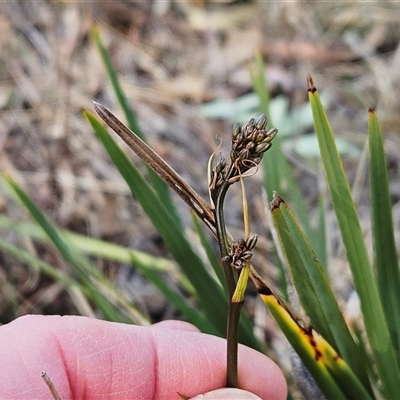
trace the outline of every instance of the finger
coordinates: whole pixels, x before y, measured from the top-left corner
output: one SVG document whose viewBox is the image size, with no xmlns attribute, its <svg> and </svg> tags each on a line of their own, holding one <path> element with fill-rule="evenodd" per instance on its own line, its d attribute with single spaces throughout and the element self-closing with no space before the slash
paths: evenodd
<svg viewBox="0 0 400 400">
<path fill-rule="evenodd" d="M 113 323 L 80 317 L 58 317 L 26 316 L 0 328 L 0 398 L 38 398 L 49 399 L 49 391 L 40 376 L 42 370 L 46 371 L 56 388 L 62 399 L 99 398 L 108 398 L 179 399 L 177 391 L 190 397 L 223 386 L 225 379 L 225 340 L 198 333 L 159 328 L 149 328 Z M 286 385 L 279 368 L 263 355 L 247 348 L 241 348 L 239 354 L 239 385 L 244 389 L 252 391 L 262 398 L 286 398 Z"/>
<path fill-rule="evenodd" d="M 158 385 L 161 393 L 173 393 L 179 385 L 179 392 L 187 396 L 191 396 L 225 386 L 226 380 L 226 341 L 210 335 L 192 333 L 187 335 L 183 334 L 175 337 L 168 335 L 156 335 L 154 342 L 157 348 L 158 366 L 160 381 Z M 275 399 L 286 398 L 286 385 L 281 371 L 273 362 L 264 355 L 245 346 L 239 346 L 239 359 L 238 386 L 255 394 L 264 399 Z M 179 345 L 171 345 L 171 341 L 179 341 Z M 176 368 L 179 361 L 179 369 Z M 196 381 L 196 387 L 192 386 Z M 177 354 L 177 347 L 180 352 Z"/>
<path fill-rule="evenodd" d="M 175 320 L 166 320 L 152 325 L 152 329 L 160 329 L 158 328 L 166 329 L 170 329 L 182 331 L 195 332 L 199 332 L 198 328 L 197 328 L 193 325 L 187 322 Z"/>
</svg>

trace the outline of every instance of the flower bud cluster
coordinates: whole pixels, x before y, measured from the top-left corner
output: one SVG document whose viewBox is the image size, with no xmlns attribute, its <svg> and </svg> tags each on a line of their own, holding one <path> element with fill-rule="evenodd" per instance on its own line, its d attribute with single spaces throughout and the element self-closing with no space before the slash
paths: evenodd
<svg viewBox="0 0 400 400">
<path fill-rule="evenodd" d="M 229 166 L 220 152 L 217 156 L 211 156 L 211 167 L 209 171 L 209 185 L 210 197 L 213 203 L 217 195 L 219 188 L 225 183 L 231 184 L 237 181 L 239 175 L 258 165 L 261 161 L 264 154 L 272 145 L 272 141 L 277 133 L 277 129 L 272 129 L 266 132 L 267 118 L 263 113 L 258 116 L 250 119 L 243 125 L 237 124 L 234 125 L 232 135 L 232 146 L 230 155 L 231 161 Z"/>
<path fill-rule="evenodd" d="M 222 154 L 223 153 L 218 153 L 218 155 L 213 160 L 213 164 L 211 174 L 211 176 L 209 180 L 209 188 L 211 192 L 215 191 L 216 189 L 217 188 L 221 186 L 223 182 L 227 179 L 228 169 L 228 167 L 225 159 Z"/>
<path fill-rule="evenodd" d="M 241 126 L 236 123 L 233 128 L 232 137 L 232 148 L 230 156 L 232 161 L 238 170 L 242 173 L 259 164 L 264 154 L 272 145 L 272 141 L 277 133 L 277 129 L 274 128 L 266 132 L 267 121 L 268 123 L 267 117 L 263 114 L 262 114 L 255 118 L 250 118 L 246 123 Z"/>
<path fill-rule="evenodd" d="M 231 247 L 230 251 L 229 256 L 223 258 L 223 261 L 229 261 L 232 266 L 237 269 L 240 269 L 245 266 L 246 262 L 251 260 L 253 253 L 252 251 L 255 246 L 257 242 L 258 236 L 255 234 L 251 234 L 246 240 L 240 239 L 233 241 Z"/>
</svg>

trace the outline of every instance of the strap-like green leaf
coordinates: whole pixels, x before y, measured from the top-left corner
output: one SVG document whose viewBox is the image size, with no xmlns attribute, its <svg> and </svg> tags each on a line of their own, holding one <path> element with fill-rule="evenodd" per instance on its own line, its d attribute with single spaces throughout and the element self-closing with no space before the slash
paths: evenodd
<svg viewBox="0 0 400 400">
<path fill-rule="evenodd" d="M 132 322 L 132 319 L 124 313 L 117 307 L 116 303 L 121 300 L 125 303 L 122 293 L 116 293 L 116 289 L 104 276 L 101 271 L 89 262 L 56 228 L 44 215 L 27 195 L 10 177 L 5 177 L 19 199 L 35 220 L 41 227 L 65 260 L 72 268 L 74 272 L 87 290 L 87 294 L 92 301 L 94 301 L 103 314 L 105 318 L 111 321 L 122 322 Z M 106 293 L 113 297 L 107 298 Z"/>
<path fill-rule="evenodd" d="M 323 165 L 334 208 L 339 225 L 353 277 L 355 287 L 360 299 L 361 308 L 367 333 L 375 359 L 384 394 L 388 398 L 396 398 L 400 384 L 400 372 L 394 352 L 394 348 L 385 319 L 382 306 L 368 256 L 355 206 L 339 155 L 337 150 L 332 132 L 318 94 L 311 78 L 309 78 L 309 98 L 313 114 L 315 128 L 319 143 Z"/>
<path fill-rule="evenodd" d="M 191 213 L 192 217 L 192 221 L 196 231 L 198 235 L 203 248 L 206 253 L 208 259 L 220 283 L 224 288 L 227 292 L 226 282 L 221 264 L 220 258 L 218 258 L 215 252 L 212 248 L 206 237 L 203 227 L 200 222 L 193 210 Z"/>
<path fill-rule="evenodd" d="M 141 139 L 145 140 L 145 136 L 138 123 L 135 113 L 129 104 L 120 84 L 117 74 L 113 67 L 110 57 L 101 39 L 98 27 L 94 26 L 91 30 L 91 34 L 98 50 L 118 101 L 123 111 L 129 128 L 138 135 Z M 180 224 L 179 216 L 171 198 L 170 192 L 167 186 L 149 167 L 148 171 L 153 187 L 158 195 L 163 201 L 165 206 L 176 221 Z"/>
<path fill-rule="evenodd" d="M 341 399 L 353 400 L 356 399 L 370 400 L 371 397 L 358 380 L 344 361 L 322 336 L 317 333 L 311 326 L 306 326 L 280 298 L 280 297 L 264 284 L 260 277 L 252 272 L 250 276 L 255 284 L 262 299 L 279 325 L 282 331 L 313 377 L 326 398 L 334 400 Z"/>
<path fill-rule="evenodd" d="M 371 109 L 369 113 L 369 146 L 370 168 L 370 183 L 372 214 L 372 221 L 374 245 L 374 264 L 377 276 L 378 288 L 384 311 L 389 329 L 396 351 L 398 364 L 400 364 L 400 274 L 394 235 L 394 231 L 386 159 L 384 151 L 383 139 L 377 116 L 374 110 Z"/>
<path fill-rule="evenodd" d="M 133 264 L 138 267 L 147 280 L 156 286 L 160 291 L 168 300 L 185 318 L 189 322 L 195 325 L 202 331 L 212 331 L 213 327 L 206 317 L 204 317 L 203 313 L 197 311 L 190 305 L 188 299 L 172 288 L 167 280 L 165 280 L 164 276 L 145 263 L 143 263 L 141 259 L 133 256 L 132 259 Z"/>
<path fill-rule="evenodd" d="M 300 222 L 302 227 L 310 239 L 313 246 L 317 250 L 317 254 L 320 258 L 320 262 L 325 265 L 326 259 L 322 248 L 326 247 L 326 242 L 325 235 L 315 235 L 310 223 L 306 205 L 296 180 L 292 169 L 282 149 L 282 141 L 278 134 L 274 141 L 272 148 L 268 151 L 268 157 L 264 157 L 261 164 L 263 169 L 264 185 L 267 195 L 268 200 L 271 201 L 273 196 L 273 190 L 291 199 L 294 211 Z M 257 53 L 254 67 L 250 70 L 254 89 L 256 91 L 260 101 L 259 110 L 268 116 L 268 120 L 273 124 L 274 116 L 269 114 L 270 97 L 267 82 L 265 76 L 265 69 L 263 60 L 261 54 Z"/>
<path fill-rule="evenodd" d="M 368 375 L 365 366 L 365 360 L 354 341 L 340 310 L 326 275 L 315 255 L 306 237 L 287 206 L 281 198 L 275 194 L 272 207 L 273 220 L 288 262 L 296 289 L 306 313 L 311 319 L 311 323 L 325 338 L 331 345 L 335 346 L 366 388 L 370 388 Z"/>
</svg>

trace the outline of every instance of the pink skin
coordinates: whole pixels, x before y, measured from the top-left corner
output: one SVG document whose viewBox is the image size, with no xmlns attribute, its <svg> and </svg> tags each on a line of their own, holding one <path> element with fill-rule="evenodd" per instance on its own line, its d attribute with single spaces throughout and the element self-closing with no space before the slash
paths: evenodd
<svg viewBox="0 0 400 400">
<path fill-rule="evenodd" d="M 142 327 L 73 316 L 32 316 L 20 317 L 11 323 L 0 327 L 0 399 L 52 399 L 51 395 L 41 376 L 41 371 L 46 371 L 62 399 L 179 399 L 178 392 L 190 397 L 224 386 L 225 376 L 225 359 L 226 343 L 223 339 L 200 333 L 191 324 L 175 321 L 168 321 L 148 327 Z M 239 351 L 239 387 L 254 393 L 263 399 L 286 399 L 287 388 L 283 375 L 277 366 L 266 356 L 242 345 Z"/>
</svg>

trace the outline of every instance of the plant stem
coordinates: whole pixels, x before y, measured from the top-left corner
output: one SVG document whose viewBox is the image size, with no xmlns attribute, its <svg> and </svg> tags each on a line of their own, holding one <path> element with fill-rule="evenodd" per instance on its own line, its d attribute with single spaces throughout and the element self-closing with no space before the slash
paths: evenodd
<svg viewBox="0 0 400 400">
<path fill-rule="evenodd" d="M 236 285 L 236 281 L 229 257 L 229 244 L 225 224 L 223 210 L 223 205 L 226 193 L 231 184 L 227 179 L 219 189 L 216 199 L 214 212 L 216 224 L 217 238 L 219 245 L 223 266 L 225 276 L 227 284 L 230 301 L 228 310 L 227 329 L 227 387 L 237 387 L 237 368 L 238 346 L 238 328 L 240 316 L 240 313 L 243 302 L 232 303 L 232 297 L 235 291 Z"/>
</svg>

